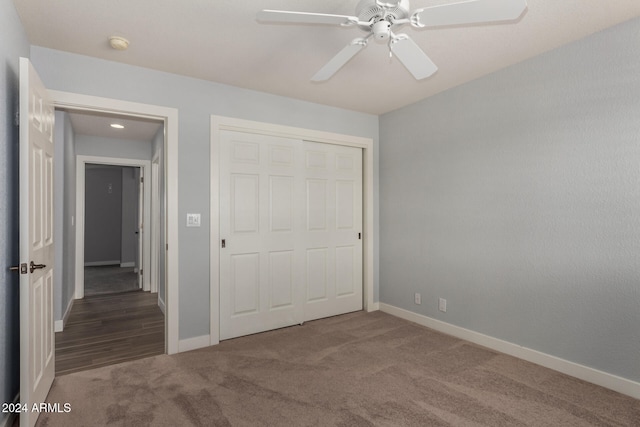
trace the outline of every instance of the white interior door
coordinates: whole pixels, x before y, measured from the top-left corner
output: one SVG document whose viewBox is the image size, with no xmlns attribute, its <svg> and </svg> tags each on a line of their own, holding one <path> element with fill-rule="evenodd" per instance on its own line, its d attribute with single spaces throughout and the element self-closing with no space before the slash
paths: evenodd
<svg viewBox="0 0 640 427">
<path fill-rule="evenodd" d="M 220 224 L 221 236 L 225 243 L 220 256 L 220 337 L 226 339 L 291 325 L 303 322 L 302 309 L 302 297 L 297 286 L 302 281 L 300 251 L 296 251 L 296 231 L 301 229 L 301 216 L 296 214 L 294 202 L 302 196 L 301 184 L 296 185 L 297 166 L 295 160 L 295 150 L 300 141 L 233 132 L 221 132 Z"/>
<path fill-rule="evenodd" d="M 39 413 L 30 411 L 34 403 L 44 402 L 55 376 L 54 363 L 55 350 L 53 312 L 53 258 L 54 254 L 53 235 L 53 146 L 54 109 L 46 90 L 28 59 L 20 58 L 20 250 L 21 270 L 20 289 L 20 400 L 29 410 L 20 413 L 22 426 L 34 426 Z"/>
<path fill-rule="evenodd" d="M 305 296 L 304 317 L 305 321 L 361 310 L 363 302 L 362 297 L 362 150 L 358 148 L 310 142 L 304 142 L 302 160 L 304 164 L 305 193 L 304 197 L 305 229 L 301 236 L 301 244 L 305 249 Z"/>
<path fill-rule="evenodd" d="M 362 149 L 240 132 L 222 131 L 220 149 L 220 235 L 225 244 L 220 250 L 220 338 L 225 339 L 297 324 L 304 321 L 362 309 L 362 166 Z"/>
</svg>

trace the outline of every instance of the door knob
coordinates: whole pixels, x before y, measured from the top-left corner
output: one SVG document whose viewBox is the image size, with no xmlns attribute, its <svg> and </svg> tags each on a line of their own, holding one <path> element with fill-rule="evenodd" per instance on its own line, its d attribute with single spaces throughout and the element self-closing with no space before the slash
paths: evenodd
<svg viewBox="0 0 640 427">
<path fill-rule="evenodd" d="M 30 273 L 32 273 L 37 269 L 42 269 L 46 268 L 46 265 L 44 264 L 35 264 L 32 260 L 30 263 Z"/>
</svg>

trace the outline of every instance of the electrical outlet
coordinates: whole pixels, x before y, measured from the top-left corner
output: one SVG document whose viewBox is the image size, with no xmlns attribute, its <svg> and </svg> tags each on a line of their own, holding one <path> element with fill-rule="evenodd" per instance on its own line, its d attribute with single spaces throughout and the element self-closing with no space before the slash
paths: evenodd
<svg viewBox="0 0 640 427">
<path fill-rule="evenodd" d="M 439 305 L 438 307 L 440 312 L 446 312 L 447 310 L 447 303 L 446 299 L 440 298 L 439 299 Z"/>
<path fill-rule="evenodd" d="M 415 292 L 414 299 L 415 304 L 420 305 L 421 303 L 421 295 L 420 293 L 416 293 Z"/>
</svg>

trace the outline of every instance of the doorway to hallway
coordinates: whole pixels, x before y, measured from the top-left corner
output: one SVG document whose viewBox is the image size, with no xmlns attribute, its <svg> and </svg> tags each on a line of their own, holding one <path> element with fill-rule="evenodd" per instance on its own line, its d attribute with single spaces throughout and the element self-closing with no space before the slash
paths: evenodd
<svg viewBox="0 0 640 427">
<path fill-rule="evenodd" d="M 141 185 L 141 168 L 87 163 L 85 167 L 84 270 L 84 295 L 88 296 L 122 292 L 135 291 L 142 288 L 142 260 L 143 242 L 141 242 L 144 217 L 144 189 Z"/>
</svg>

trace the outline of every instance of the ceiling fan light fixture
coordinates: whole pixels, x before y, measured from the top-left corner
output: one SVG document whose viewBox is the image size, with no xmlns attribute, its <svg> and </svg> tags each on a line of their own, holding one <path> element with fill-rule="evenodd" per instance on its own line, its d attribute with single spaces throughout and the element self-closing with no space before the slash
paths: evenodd
<svg viewBox="0 0 640 427">
<path fill-rule="evenodd" d="M 112 48 L 116 50 L 126 50 L 128 47 L 130 43 L 126 38 L 118 36 L 110 36 L 109 39 L 109 43 Z"/>
<path fill-rule="evenodd" d="M 386 40 L 389 38 L 391 26 L 391 23 L 385 20 L 381 20 L 372 25 L 371 29 L 373 33 L 375 39 L 381 41 Z"/>
</svg>

